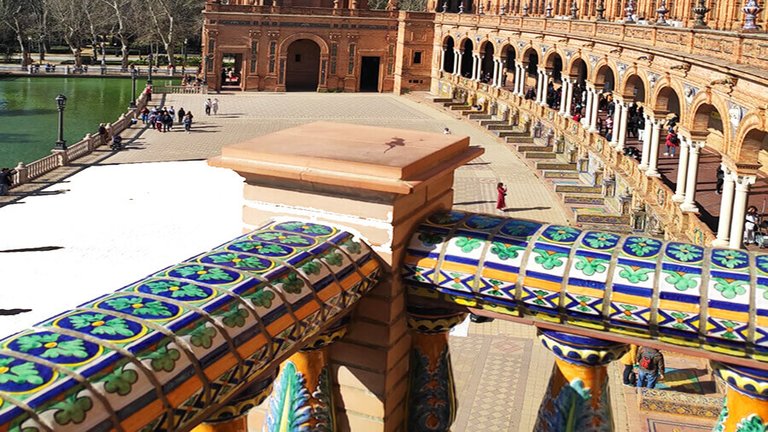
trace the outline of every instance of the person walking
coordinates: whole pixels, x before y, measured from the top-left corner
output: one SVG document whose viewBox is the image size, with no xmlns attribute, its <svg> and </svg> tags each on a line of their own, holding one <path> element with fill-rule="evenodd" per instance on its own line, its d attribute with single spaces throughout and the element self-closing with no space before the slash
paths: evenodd
<svg viewBox="0 0 768 432">
<path fill-rule="evenodd" d="M 499 210 L 504 210 L 506 207 L 505 197 L 507 193 L 507 189 L 501 181 L 497 185 L 497 204 L 496 208 Z"/>
<path fill-rule="evenodd" d="M 716 173 L 716 193 L 718 194 L 722 194 L 722 190 L 724 183 L 724 178 L 725 174 L 723 170 L 721 165 L 718 165 Z"/>
<path fill-rule="evenodd" d="M 214 115 L 217 115 L 219 108 L 219 100 L 216 98 L 214 98 L 211 105 L 212 110 Z"/>
<path fill-rule="evenodd" d="M 661 352 L 657 349 L 646 347 L 640 347 L 637 351 L 635 361 L 638 366 L 637 387 L 642 388 L 655 388 L 657 382 L 664 379 L 665 367 L 664 358 Z"/>
<path fill-rule="evenodd" d="M 193 115 L 190 111 L 185 114 L 185 116 L 183 120 L 183 125 L 186 132 L 189 133 L 191 132 L 191 127 L 193 119 Z"/>
<path fill-rule="evenodd" d="M 204 104 L 204 110 L 206 115 L 210 115 L 211 114 L 212 102 L 210 98 L 207 98 Z"/>
<path fill-rule="evenodd" d="M 745 245 L 756 244 L 755 236 L 756 230 L 759 222 L 759 217 L 756 206 L 748 206 L 747 212 L 745 216 L 744 237 L 744 241 Z"/>
<path fill-rule="evenodd" d="M 178 117 L 178 123 L 182 123 L 186 113 L 183 107 L 180 107 L 177 113 Z"/>
<path fill-rule="evenodd" d="M 624 365 L 623 376 L 623 385 L 628 386 L 635 386 L 637 379 L 634 369 L 636 367 L 636 363 L 637 353 L 638 348 L 635 344 L 630 344 L 630 348 L 628 352 L 620 358 L 620 363 Z"/>
</svg>

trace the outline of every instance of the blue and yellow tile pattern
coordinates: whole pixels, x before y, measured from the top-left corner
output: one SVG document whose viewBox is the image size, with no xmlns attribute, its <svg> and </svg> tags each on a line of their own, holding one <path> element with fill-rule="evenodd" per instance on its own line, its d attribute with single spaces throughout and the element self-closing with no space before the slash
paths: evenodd
<svg viewBox="0 0 768 432">
<path fill-rule="evenodd" d="M 768 361 L 768 255 L 728 249 L 706 248 L 690 244 L 633 235 L 626 236 L 529 221 L 452 211 L 433 215 L 419 227 L 410 241 L 402 270 L 411 294 L 441 299 L 516 316 L 528 316 L 540 320 L 658 340 L 672 344 L 695 347 L 730 355 Z"/>
<path fill-rule="evenodd" d="M 203 410 L 224 402 L 295 350 L 303 347 L 327 324 L 347 313 L 356 300 L 377 282 L 381 268 L 370 248 L 347 232 L 326 225 L 297 221 L 272 223 L 210 251 L 191 258 L 0 341 L 0 430 L 38 431 L 139 430 L 186 430 L 205 419 L 199 417 Z"/>
</svg>

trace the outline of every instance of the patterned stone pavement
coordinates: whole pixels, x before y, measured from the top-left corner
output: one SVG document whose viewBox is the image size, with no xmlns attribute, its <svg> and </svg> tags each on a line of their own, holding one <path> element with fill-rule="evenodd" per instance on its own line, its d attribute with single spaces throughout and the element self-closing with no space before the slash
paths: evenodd
<svg viewBox="0 0 768 432">
<path fill-rule="evenodd" d="M 478 128 L 474 122 L 463 121 L 458 114 L 438 110 L 422 93 L 407 97 L 379 94 L 245 93 L 214 95 L 219 98 L 221 109 L 218 116 L 205 116 L 202 109 L 204 97 L 200 95 L 170 95 L 164 104 L 192 110 L 196 117 L 192 133 L 186 133 L 179 127 L 166 134 L 136 126 L 125 133 L 127 149 L 117 153 L 102 149 L 70 166 L 47 175 L 30 185 L 14 191 L 5 201 L 19 199 L 29 193 L 46 194 L 41 189 L 95 165 L 201 160 L 218 154 L 222 146 L 250 139 L 296 125 L 320 120 L 440 132 L 448 126 L 454 135 L 470 135 L 473 145 L 484 146 L 486 154 L 456 172 L 455 207 L 462 210 L 499 214 L 495 207 L 497 181 L 505 182 L 509 189 L 505 215 L 543 220 L 555 223 L 567 223 L 566 217 L 554 195 L 507 146 Z M 453 432 L 512 432 L 533 430 L 539 405 L 552 369 L 553 357 L 535 338 L 535 328 L 497 320 L 486 324 L 470 324 L 469 337 L 451 336 L 451 347 L 460 406 Z M 626 414 L 637 406 L 633 392 L 615 385 L 611 394 L 617 431 L 653 430 L 649 419 L 631 418 Z M 620 383 L 619 367 L 611 368 L 611 382 Z M 677 420 L 655 420 L 661 425 L 676 424 Z"/>
</svg>

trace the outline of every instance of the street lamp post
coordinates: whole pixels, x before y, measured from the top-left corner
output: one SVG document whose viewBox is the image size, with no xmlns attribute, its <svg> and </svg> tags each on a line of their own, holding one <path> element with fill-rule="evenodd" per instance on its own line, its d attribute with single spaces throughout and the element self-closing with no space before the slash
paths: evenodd
<svg viewBox="0 0 768 432">
<path fill-rule="evenodd" d="M 153 59 L 153 55 L 151 51 L 150 52 L 147 57 L 149 66 L 148 73 L 147 84 L 150 85 L 152 84 L 152 79 Z"/>
<path fill-rule="evenodd" d="M 60 94 L 55 98 L 58 110 L 58 139 L 56 142 L 56 149 L 61 150 L 67 150 L 66 142 L 64 139 L 64 132 L 63 128 L 64 116 L 63 116 L 67 98 L 64 95 Z"/>
<path fill-rule="evenodd" d="M 106 75 L 106 51 L 105 41 L 106 37 L 102 35 L 102 40 L 100 45 L 101 49 L 102 56 L 101 63 L 101 71 L 102 75 Z"/>
<path fill-rule="evenodd" d="M 138 75 L 138 71 L 136 68 L 132 68 L 131 70 L 132 88 L 132 99 L 130 102 L 130 108 L 135 108 L 136 106 L 136 82 Z"/>
<path fill-rule="evenodd" d="M 187 56 L 186 49 L 188 41 L 187 37 L 183 40 L 182 51 L 183 62 L 182 67 L 182 76 L 183 74 L 184 76 L 187 63 Z"/>
<path fill-rule="evenodd" d="M 30 66 L 30 71 L 31 73 L 32 55 L 32 37 L 28 35 L 27 39 L 28 43 L 27 50 L 27 55 L 28 63 Z"/>
</svg>

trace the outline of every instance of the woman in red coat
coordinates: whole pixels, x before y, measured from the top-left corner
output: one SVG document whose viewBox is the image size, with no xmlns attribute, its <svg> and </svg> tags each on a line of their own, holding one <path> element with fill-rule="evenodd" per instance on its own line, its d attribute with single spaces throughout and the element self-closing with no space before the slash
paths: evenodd
<svg viewBox="0 0 768 432">
<path fill-rule="evenodd" d="M 505 198 L 507 191 L 507 190 L 503 183 L 499 182 L 497 185 L 497 208 L 498 210 L 502 210 L 506 208 Z"/>
</svg>

